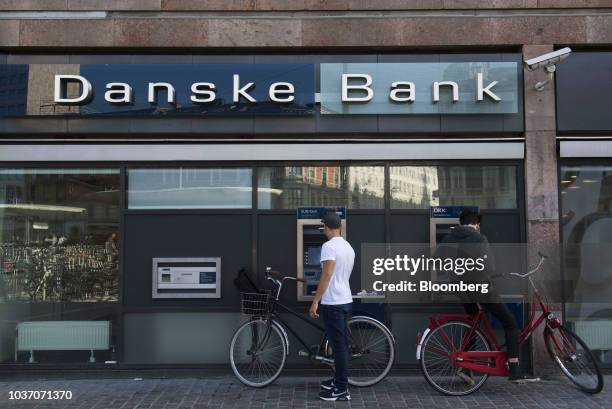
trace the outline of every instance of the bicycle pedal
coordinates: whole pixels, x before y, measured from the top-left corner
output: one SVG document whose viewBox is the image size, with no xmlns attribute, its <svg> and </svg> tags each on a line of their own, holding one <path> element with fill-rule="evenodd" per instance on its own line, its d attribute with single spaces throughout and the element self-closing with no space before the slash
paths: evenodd
<svg viewBox="0 0 612 409">
<path fill-rule="evenodd" d="M 334 364 L 334 360 L 332 358 L 328 358 L 323 356 L 321 356 L 318 355 L 313 357 L 314 360 L 321 362 L 325 364 Z"/>
<path fill-rule="evenodd" d="M 311 354 L 307 351 L 303 350 L 299 350 L 298 352 L 298 356 L 307 357 L 311 356 L 309 355 Z"/>
</svg>

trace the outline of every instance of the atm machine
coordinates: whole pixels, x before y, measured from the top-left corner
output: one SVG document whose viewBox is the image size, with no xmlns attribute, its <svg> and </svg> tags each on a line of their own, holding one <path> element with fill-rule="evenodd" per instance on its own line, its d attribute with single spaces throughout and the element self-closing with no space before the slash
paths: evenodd
<svg viewBox="0 0 612 409">
<path fill-rule="evenodd" d="M 322 267 L 320 261 L 321 247 L 327 240 L 323 232 L 323 224 L 320 222 L 324 214 L 331 211 L 336 212 L 342 220 L 341 233 L 346 240 L 346 208 L 342 207 L 302 207 L 297 209 L 297 277 L 306 280 L 306 283 L 297 282 L 297 297 L 298 301 L 307 301 L 312 300 L 316 291 L 322 272 Z"/>
<path fill-rule="evenodd" d="M 443 240 L 446 235 L 450 234 L 452 228 L 455 226 L 460 224 L 460 216 L 464 209 L 470 209 L 478 212 L 478 207 L 472 206 L 432 206 L 430 209 L 430 248 L 432 255 L 436 250 L 439 243 Z M 438 271 L 432 270 L 430 278 L 433 281 L 437 281 L 441 278 Z"/>
<path fill-rule="evenodd" d="M 152 298 L 221 298 L 221 258 L 217 257 L 208 257 L 206 258 L 153 258 L 152 263 Z"/>
<path fill-rule="evenodd" d="M 470 209 L 479 213 L 479 208 L 475 206 L 434 206 L 430 208 L 430 247 L 433 253 L 437 246 L 451 230 L 455 226 L 459 224 L 459 218 L 464 209 Z M 522 327 L 524 322 L 524 315 L 523 296 L 519 294 L 499 294 L 504 299 L 515 316 L 520 327 Z M 431 279 L 435 281 L 437 279 L 436 272 L 432 270 L 432 275 Z M 495 327 L 502 326 L 495 320 L 491 321 L 495 323 Z"/>
<path fill-rule="evenodd" d="M 461 214 L 465 209 L 469 209 L 478 212 L 479 208 L 475 206 L 432 206 L 430 209 L 430 246 L 433 251 L 445 236 L 451 232 L 452 227 L 459 224 L 459 218 Z"/>
</svg>

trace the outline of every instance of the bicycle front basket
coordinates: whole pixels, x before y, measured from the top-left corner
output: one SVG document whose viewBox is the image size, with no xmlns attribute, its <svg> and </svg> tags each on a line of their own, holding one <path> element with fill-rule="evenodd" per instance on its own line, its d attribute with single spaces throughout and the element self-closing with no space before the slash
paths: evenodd
<svg viewBox="0 0 612 409">
<path fill-rule="evenodd" d="M 249 293 L 241 292 L 241 303 L 242 313 L 246 315 L 255 316 L 266 316 L 269 312 L 269 307 L 272 299 L 270 291 L 263 291 L 259 293 Z"/>
</svg>

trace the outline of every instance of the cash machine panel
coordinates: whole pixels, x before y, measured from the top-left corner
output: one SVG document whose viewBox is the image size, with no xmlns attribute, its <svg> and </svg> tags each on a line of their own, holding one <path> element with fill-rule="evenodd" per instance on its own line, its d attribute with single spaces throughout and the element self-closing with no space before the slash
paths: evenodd
<svg viewBox="0 0 612 409">
<path fill-rule="evenodd" d="M 221 284 L 220 280 L 221 262 L 221 258 L 154 258 L 152 263 L 153 265 L 152 278 L 153 282 L 152 289 L 152 298 L 220 298 L 220 288 Z"/>
<path fill-rule="evenodd" d="M 305 301 L 312 300 L 316 291 L 322 272 L 322 267 L 320 261 L 321 251 L 321 247 L 327 240 L 323 232 L 323 226 L 320 220 L 327 211 L 336 211 L 342 219 L 341 235 L 346 239 L 346 212 L 345 208 L 299 208 L 297 218 L 297 277 L 302 278 L 307 281 L 304 283 L 297 282 L 297 295 L 298 301 Z"/>
<path fill-rule="evenodd" d="M 459 218 L 464 209 L 470 209 L 478 213 L 480 208 L 473 206 L 436 206 L 430 208 L 430 246 L 433 252 L 439 243 L 443 240 L 446 235 L 450 233 L 452 228 L 460 223 Z M 520 325 L 521 327 L 525 321 L 524 308 L 524 296 L 520 293 L 499 293 L 500 296 L 504 302 L 509 303 L 509 307 Z M 436 271 L 432 271 L 431 279 L 434 281 L 438 278 Z M 502 325 L 497 320 L 493 320 L 495 327 Z"/>
<path fill-rule="evenodd" d="M 472 206 L 434 206 L 430 208 L 430 245 L 432 249 L 435 249 L 438 244 L 443 240 L 446 235 L 450 233 L 452 228 L 460 223 L 459 218 L 464 209 L 471 209 L 478 213 L 478 207 Z"/>
<path fill-rule="evenodd" d="M 443 240 L 445 236 L 451 233 L 453 227 L 460 224 L 460 216 L 464 209 L 470 209 L 478 212 L 478 207 L 472 206 L 432 206 L 430 209 L 430 248 L 433 254 L 436 250 L 438 244 Z M 440 278 L 438 272 L 432 269 L 430 278 L 432 281 L 436 281 Z"/>
</svg>

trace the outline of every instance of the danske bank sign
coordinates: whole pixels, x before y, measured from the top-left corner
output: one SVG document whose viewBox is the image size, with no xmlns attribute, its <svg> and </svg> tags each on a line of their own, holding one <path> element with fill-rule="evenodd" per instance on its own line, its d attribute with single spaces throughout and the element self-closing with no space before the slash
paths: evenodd
<svg viewBox="0 0 612 409">
<path fill-rule="evenodd" d="M 320 113 L 324 115 L 386 114 L 395 115 L 420 114 L 509 114 L 518 112 L 518 68 L 516 62 L 463 62 L 455 63 L 320 63 L 320 89 L 316 89 L 316 72 L 314 64 L 153 64 L 59 65 L 0 65 L 0 70 L 17 71 L 24 83 L 19 85 L 27 90 L 28 102 L 23 104 L 24 112 L 12 112 L 9 116 L 32 115 L 187 115 L 198 116 L 221 115 L 312 115 L 317 111 L 316 102 L 320 103 Z M 52 95 L 38 95 L 50 91 Z"/>
</svg>

